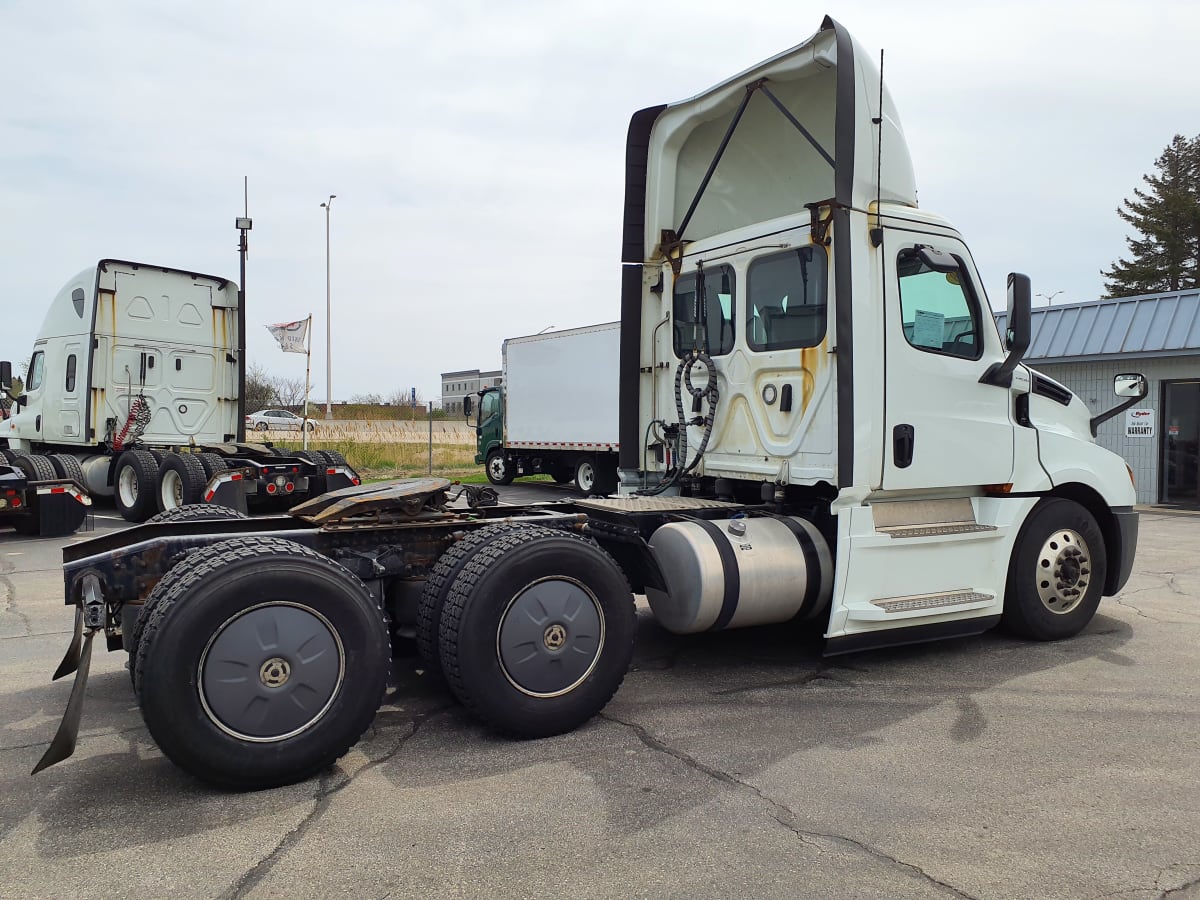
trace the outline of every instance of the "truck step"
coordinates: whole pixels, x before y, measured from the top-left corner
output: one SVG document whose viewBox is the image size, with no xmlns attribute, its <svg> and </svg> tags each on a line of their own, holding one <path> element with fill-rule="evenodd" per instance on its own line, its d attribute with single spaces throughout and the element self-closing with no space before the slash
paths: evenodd
<svg viewBox="0 0 1200 900">
<path fill-rule="evenodd" d="M 971 501 L 967 498 L 944 500 L 914 501 L 895 501 L 873 504 L 872 509 L 876 532 L 894 538 L 910 538 L 975 533 L 998 532 L 996 526 L 979 524 L 976 519 Z"/>
<path fill-rule="evenodd" d="M 922 610 L 928 610 L 973 603 L 992 602 L 994 595 L 973 591 L 965 590 L 891 598 L 883 598 L 872 601 L 873 605 L 890 614 Z"/>
</svg>

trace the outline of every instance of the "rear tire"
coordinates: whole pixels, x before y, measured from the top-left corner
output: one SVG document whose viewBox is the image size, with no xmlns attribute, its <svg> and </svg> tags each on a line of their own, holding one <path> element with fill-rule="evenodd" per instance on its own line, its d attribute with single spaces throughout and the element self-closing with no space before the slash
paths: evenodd
<svg viewBox="0 0 1200 900">
<path fill-rule="evenodd" d="M 150 611 L 137 651 L 136 674 L 143 715 L 152 736 L 169 759 L 196 777 L 224 788 L 255 790 L 298 782 L 325 770 L 357 742 L 371 722 L 382 699 L 391 662 L 387 625 L 368 588 L 348 570 L 317 552 L 282 539 L 255 537 L 230 540 L 198 549 L 170 570 L 172 581 Z"/>
<path fill-rule="evenodd" d="M 199 503 L 202 499 L 207 481 L 203 465 L 193 454 L 169 453 L 164 456 L 157 473 L 157 487 L 156 496 L 158 510 L 162 511 Z"/>
<path fill-rule="evenodd" d="M 200 461 L 203 468 L 206 482 L 215 475 L 225 470 L 226 466 L 225 459 L 218 454 L 209 452 L 202 452 L 193 455 Z"/>
<path fill-rule="evenodd" d="M 574 479 L 577 490 L 584 495 L 591 495 L 596 494 L 607 495 L 616 489 L 616 472 L 605 462 L 600 462 L 593 456 L 583 456 L 576 464 Z"/>
<path fill-rule="evenodd" d="M 439 651 L 447 682 L 458 699 L 478 717 L 500 731 L 519 737 L 536 738 L 568 732 L 589 720 L 605 706 L 621 684 L 632 657 L 637 622 L 631 590 L 620 568 L 604 550 L 580 538 L 536 526 L 523 526 L 499 535 L 475 550 L 451 586 L 440 620 Z"/>
<path fill-rule="evenodd" d="M 47 458 L 51 463 L 58 477 L 71 479 L 81 488 L 85 488 L 84 474 L 80 463 L 76 457 L 65 454 L 50 454 Z"/>
<path fill-rule="evenodd" d="M 487 456 L 485 466 L 486 477 L 493 484 L 502 486 L 511 484 L 515 476 L 514 468 L 501 449 L 492 449 Z"/>
<path fill-rule="evenodd" d="M 124 519 L 131 522 L 143 522 L 156 511 L 157 465 L 152 455 L 147 451 L 137 449 L 124 451 L 118 459 L 114 476 L 114 502 Z"/>
<path fill-rule="evenodd" d="M 1070 637 L 1082 630 L 1094 616 L 1101 598 L 1106 577 L 1105 542 L 1094 517 L 1078 503 L 1062 498 L 1047 498 L 1039 502 L 1021 528 L 1010 563 L 1001 625 L 1009 632 L 1032 640 L 1049 641 Z"/>
<path fill-rule="evenodd" d="M 515 526 L 510 523 L 497 523 L 468 532 L 464 538 L 451 546 L 437 561 L 426 580 L 418 606 L 415 630 L 419 656 L 429 668 L 439 675 L 443 674 L 439 653 L 439 630 L 442 612 L 454 580 L 478 548 L 492 540 L 499 534 L 512 530 Z"/>
<path fill-rule="evenodd" d="M 50 459 L 46 456 L 35 454 L 17 454 L 11 464 L 22 471 L 29 482 L 39 482 L 55 480 L 58 476 Z"/>
</svg>

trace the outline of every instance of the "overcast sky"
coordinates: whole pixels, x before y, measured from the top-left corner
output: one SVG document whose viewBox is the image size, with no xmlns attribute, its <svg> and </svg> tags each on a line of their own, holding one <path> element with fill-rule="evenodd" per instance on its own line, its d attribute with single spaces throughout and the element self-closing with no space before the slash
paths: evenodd
<svg viewBox="0 0 1200 900">
<path fill-rule="evenodd" d="M 305 2 L 107 3 L 1 0 L 0 231 L 6 265 L 0 358 L 27 359 L 48 300 L 69 277 L 103 257 L 149 262 L 238 279 L 234 218 L 242 213 L 243 176 L 248 176 L 252 232 L 246 285 L 249 359 L 277 375 L 303 378 L 303 356 L 281 354 L 263 325 L 314 315 L 313 398 L 325 398 L 325 197 L 337 193 L 332 209 L 333 398 L 417 388 L 423 397 L 439 397 L 442 370 L 498 367 L 504 337 L 617 319 L 625 131 L 632 112 L 645 106 L 681 100 L 808 37 L 830 13 L 873 53 L 885 48 L 885 73 L 910 145 L 922 207 L 944 214 L 963 231 L 994 305 L 1002 305 L 1006 272 L 1023 270 L 1055 304 L 1095 299 L 1104 291 L 1100 271 L 1125 251 L 1126 228 L 1115 212 L 1175 133 L 1200 134 L 1200 4 L 1194 2 L 1080 3 L 714 2 Z"/>
</svg>

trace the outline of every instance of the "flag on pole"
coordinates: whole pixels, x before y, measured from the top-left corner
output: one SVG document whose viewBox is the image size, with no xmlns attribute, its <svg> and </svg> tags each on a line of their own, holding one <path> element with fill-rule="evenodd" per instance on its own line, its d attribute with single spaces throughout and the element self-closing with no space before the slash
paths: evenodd
<svg viewBox="0 0 1200 900">
<path fill-rule="evenodd" d="M 306 336 L 311 317 L 302 320 L 265 326 L 279 343 L 283 352 L 306 353 Z"/>
</svg>

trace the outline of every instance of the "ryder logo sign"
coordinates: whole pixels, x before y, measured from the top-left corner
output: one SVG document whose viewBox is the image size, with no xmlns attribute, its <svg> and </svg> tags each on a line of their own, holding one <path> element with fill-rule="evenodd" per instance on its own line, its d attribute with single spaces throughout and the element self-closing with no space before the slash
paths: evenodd
<svg viewBox="0 0 1200 900">
<path fill-rule="evenodd" d="M 1131 409 L 1126 412 L 1126 422 L 1125 437 L 1153 437 L 1155 425 L 1155 411 L 1151 409 Z"/>
</svg>

